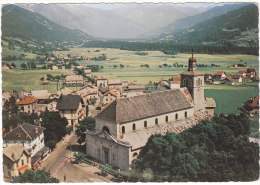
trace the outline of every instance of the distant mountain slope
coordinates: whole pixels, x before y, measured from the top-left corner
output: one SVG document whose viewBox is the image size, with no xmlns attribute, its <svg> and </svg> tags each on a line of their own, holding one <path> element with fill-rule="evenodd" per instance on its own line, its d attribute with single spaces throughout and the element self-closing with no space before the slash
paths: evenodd
<svg viewBox="0 0 260 185">
<path fill-rule="evenodd" d="M 258 7 L 254 4 L 244 7 L 243 7 L 228 13 L 203 22 L 190 27 L 174 35 L 173 39 L 174 43 L 191 44 L 208 44 L 221 43 L 231 40 L 229 41 L 233 40 L 237 37 L 241 37 L 244 33 L 245 35 L 248 30 L 255 30 L 250 34 L 258 34 Z M 256 38 L 253 35 L 252 38 Z"/>
<path fill-rule="evenodd" d="M 219 6 L 215 6 L 211 8 L 206 11 L 204 11 L 195 15 L 190 16 L 180 19 L 178 19 L 171 23 L 166 26 L 158 28 L 158 29 L 150 31 L 151 32 L 147 33 L 146 34 L 155 36 L 156 37 L 161 34 L 161 38 L 167 37 L 172 37 L 173 34 L 186 28 L 196 25 L 196 24 L 210 19 L 227 13 L 231 11 L 235 10 L 244 6 L 250 5 L 247 3 L 242 3 L 238 4 L 227 4 Z"/>
<path fill-rule="evenodd" d="M 165 26 L 178 19 L 197 14 L 202 12 L 205 9 L 186 7 L 178 7 L 173 4 L 147 4 L 127 4 L 124 6 L 119 8 L 107 9 L 97 8 L 98 6 L 94 8 L 86 4 L 76 5 L 78 4 L 21 4 L 21 6 L 34 12 L 36 12 L 46 17 L 52 21 L 68 28 L 74 28 L 85 32 L 93 36 L 100 38 L 123 39 L 132 39 L 141 34 L 160 27 Z"/>
<path fill-rule="evenodd" d="M 49 41 L 72 41 L 76 42 L 89 39 L 90 38 L 86 33 L 76 30 L 72 30 L 59 25 L 49 20 L 43 16 L 37 13 L 32 12 L 15 5 L 7 5 L 2 8 L 2 37 L 6 37 L 19 38 L 23 40 L 28 40 L 36 42 Z"/>
</svg>

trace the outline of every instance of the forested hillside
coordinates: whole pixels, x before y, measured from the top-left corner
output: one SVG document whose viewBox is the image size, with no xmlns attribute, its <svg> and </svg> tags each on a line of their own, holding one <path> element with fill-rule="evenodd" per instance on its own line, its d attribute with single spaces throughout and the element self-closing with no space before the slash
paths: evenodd
<svg viewBox="0 0 260 185">
<path fill-rule="evenodd" d="M 48 19 L 37 13 L 32 12 L 15 5 L 7 5 L 2 8 L 2 38 L 18 38 L 25 41 L 43 42 L 44 41 L 52 42 L 57 41 L 68 41 L 79 42 L 91 38 L 85 33 L 80 31 L 68 29 L 53 22 L 48 20 Z"/>
<path fill-rule="evenodd" d="M 238 40 L 243 40 L 243 37 L 246 37 L 243 42 L 244 46 L 258 46 L 258 8 L 255 4 L 243 7 L 228 13 L 211 19 L 197 24 L 186 29 L 173 35 L 173 42 L 179 44 L 192 44 L 196 45 L 200 44 L 209 45 L 230 45 L 241 46 Z"/>
</svg>

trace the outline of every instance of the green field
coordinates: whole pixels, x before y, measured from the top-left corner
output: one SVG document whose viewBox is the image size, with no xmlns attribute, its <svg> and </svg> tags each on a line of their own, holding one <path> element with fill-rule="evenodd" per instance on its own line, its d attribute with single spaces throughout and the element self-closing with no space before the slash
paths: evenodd
<svg viewBox="0 0 260 185">
<path fill-rule="evenodd" d="M 41 81 L 40 80 L 41 76 L 46 78 L 46 74 L 58 75 L 65 74 L 63 75 L 69 74 L 69 70 L 2 70 L 2 89 L 6 91 L 15 90 L 17 91 L 22 90 L 30 91 L 33 90 L 39 90 L 48 89 L 50 93 L 51 92 L 56 92 L 57 88 L 57 82 L 51 82 L 51 84 L 47 85 L 40 85 Z M 62 82 L 59 83 L 59 89 L 61 86 Z"/>
<path fill-rule="evenodd" d="M 97 56 L 103 53 L 109 58 L 109 60 L 103 61 L 77 61 L 81 65 L 85 65 L 92 64 L 101 65 L 105 68 L 100 72 L 94 74 L 98 75 L 103 74 L 112 79 L 116 78 L 125 79 L 130 82 L 141 83 L 147 83 L 150 81 L 157 81 L 161 79 L 161 78 L 168 79 L 173 76 L 177 76 L 183 71 L 187 70 L 187 67 L 164 67 L 160 68 L 157 66 L 164 64 L 172 65 L 177 62 L 180 64 L 187 65 L 188 59 L 192 56 L 189 54 L 179 54 L 174 56 L 165 54 L 160 51 L 145 51 L 149 55 L 142 56 L 136 54 L 136 51 L 132 51 L 116 49 L 106 48 L 72 48 L 68 51 L 58 51 L 54 54 L 58 55 L 62 54 L 63 56 L 67 56 L 67 54 L 71 54 L 73 56 Z M 258 56 L 248 55 L 220 55 L 198 54 L 194 54 L 198 64 L 205 64 L 209 65 L 212 64 L 221 65 L 221 67 L 209 67 L 199 68 L 200 71 L 213 74 L 220 70 L 223 70 L 228 73 L 228 75 L 236 74 L 240 70 L 244 70 L 247 68 L 239 68 L 227 67 L 235 63 L 245 63 L 255 67 L 258 71 Z M 147 64 L 151 67 L 147 68 L 143 67 L 142 69 L 140 66 L 142 64 Z M 120 69 L 119 65 L 124 64 L 124 68 Z M 114 69 L 112 65 L 116 65 L 119 67 Z M 100 50 L 100 52 L 93 52 L 96 50 Z"/>
</svg>

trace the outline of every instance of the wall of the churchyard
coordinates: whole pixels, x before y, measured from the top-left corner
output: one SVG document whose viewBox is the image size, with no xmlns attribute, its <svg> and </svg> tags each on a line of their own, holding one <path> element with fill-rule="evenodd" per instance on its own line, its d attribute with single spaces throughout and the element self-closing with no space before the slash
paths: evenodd
<svg viewBox="0 0 260 185">
<path fill-rule="evenodd" d="M 130 162 L 129 158 L 130 152 L 131 149 L 129 147 L 118 144 L 111 140 L 103 138 L 103 137 L 96 135 L 88 135 L 87 133 L 86 138 L 86 154 L 104 163 L 107 163 L 113 166 L 117 167 L 121 169 L 129 170 L 130 166 Z M 109 151 L 109 154 L 108 161 L 105 160 L 105 150 Z"/>
<path fill-rule="evenodd" d="M 152 117 L 147 118 L 139 120 L 126 123 L 122 124 L 120 124 L 118 133 L 117 137 L 119 137 L 124 134 L 122 132 L 122 128 L 124 125 L 125 129 L 125 134 L 132 132 L 133 132 L 133 124 L 135 124 L 135 130 L 141 130 L 145 129 L 144 124 L 145 120 L 147 123 L 147 127 L 152 127 L 156 125 L 155 122 L 156 117 L 158 120 L 158 125 L 165 124 L 166 122 L 166 116 L 168 116 L 168 122 L 171 122 L 176 120 L 176 113 L 178 116 L 178 120 L 185 119 L 185 112 L 187 112 L 187 118 L 190 117 L 194 117 L 194 109 L 192 108 L 188 109 L 169 113 Z"/>
</svg>

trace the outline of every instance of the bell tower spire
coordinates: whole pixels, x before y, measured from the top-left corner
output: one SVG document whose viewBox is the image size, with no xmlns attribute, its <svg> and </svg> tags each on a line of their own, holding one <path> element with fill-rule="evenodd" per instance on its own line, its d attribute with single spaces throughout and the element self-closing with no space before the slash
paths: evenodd
<svg viewBox="0 0 260 185">
<path fill-rule="evenodd" d="M 190 93 L 193 99 L 194 104 L 194 108 L 195 112 L 198 111 L 203 111 L 204 109 L 204 75 L 203 73 L 198 71 L 197 68 L 197 62 L 195 58 L 194 57 L 194 51 L 192 48 L 192 56 L 189 58 L 188 63 L 188 70 L 181 73 L 181 87 L 186 87 Z"/>
</svg>

